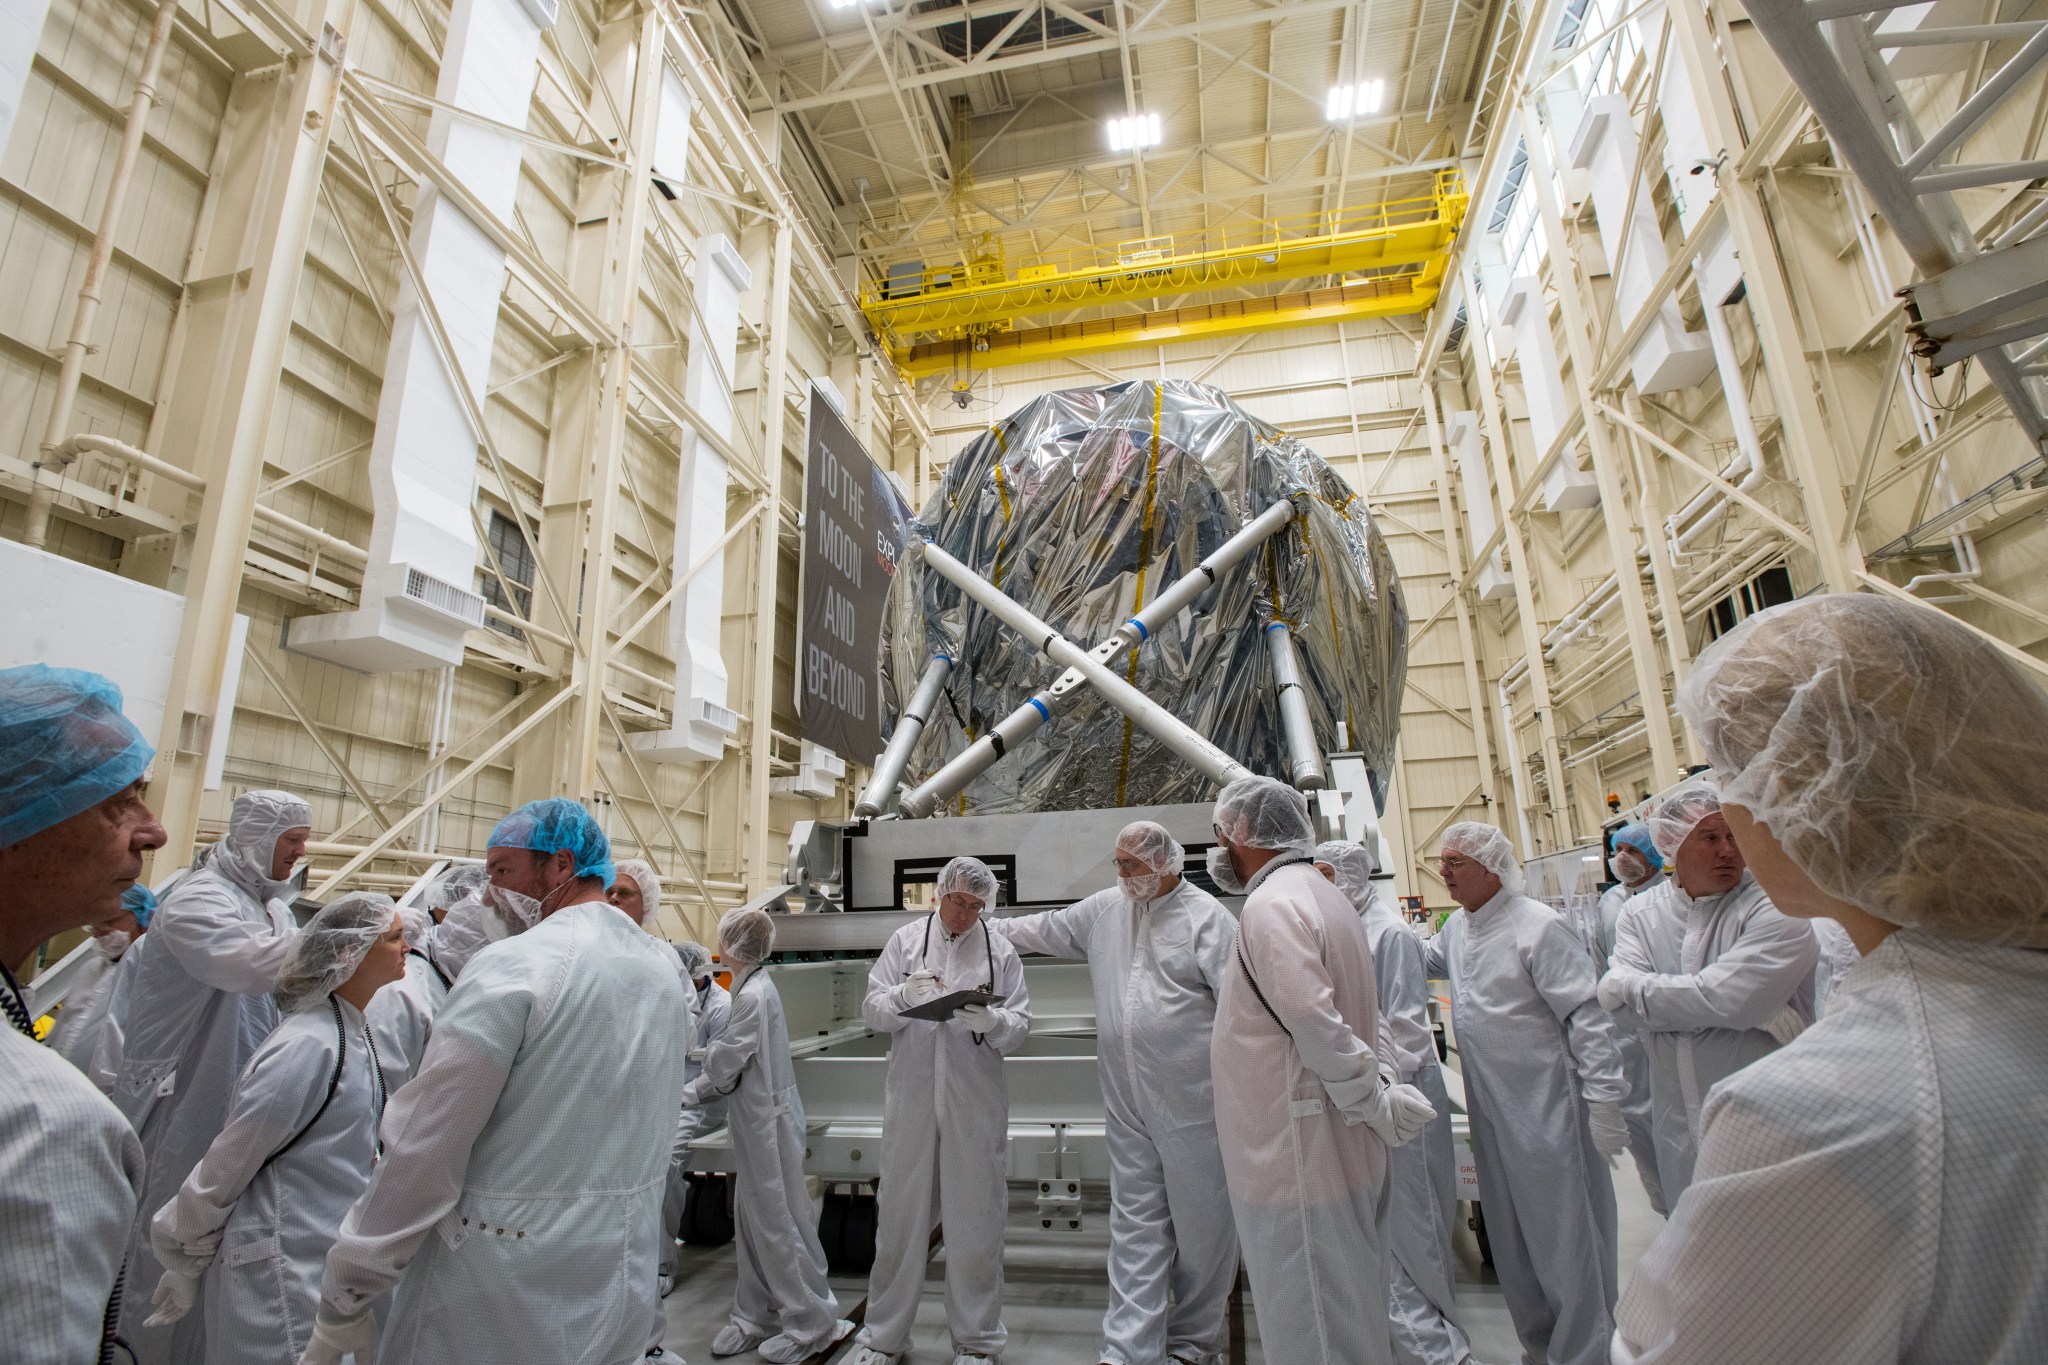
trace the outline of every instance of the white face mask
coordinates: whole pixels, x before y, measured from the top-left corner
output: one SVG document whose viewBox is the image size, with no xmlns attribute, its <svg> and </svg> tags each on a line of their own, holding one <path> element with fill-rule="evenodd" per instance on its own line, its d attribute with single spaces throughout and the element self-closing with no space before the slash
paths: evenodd
<svg viewBox="0 0 2048 1365">
<path fill-rule="evenodd" d="M 115 961 L 120 959 L 132 942 L 133 937 L 128 931 L 118 931 L 110 933 L 92 936 L 92 941 L 95 951 L 106 960 Z"/>
<path fill-rule="evenodd" d="M 1162 876 L 1157 871 L 1133 877 L 1119 877 L 1120 888 L 1133 903 L 1140 907 L 1147 906 L 1158 897 Z"/>
<path fill-rule="evenodd" d="M 1246 886 L 1238 875 L 1227 848 L 1219 844 L 1208 849 L 1206 857 L 1206 867 L 1210 876 L 1222 890 L 1229 894 L 1241 894 Z"/>
</svg>

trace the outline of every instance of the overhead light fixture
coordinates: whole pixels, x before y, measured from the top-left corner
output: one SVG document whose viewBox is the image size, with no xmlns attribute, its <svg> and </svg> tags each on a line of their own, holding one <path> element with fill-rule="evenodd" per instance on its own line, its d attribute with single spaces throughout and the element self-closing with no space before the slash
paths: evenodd
<svg viewBox="0 0 2048 1365">
<path fill-rule="evenodd" d="M 1161 140 L 1161 122 L 1158 113 L 1145 113 L 1110 119 L 1107 123 L 1107 137 L 1110 150 L 1121 153 L 1158 145 Z"/>
<path fill-rule="evenodd" d="M 1355 116 L 1375 114 L 1381 110 L 1384 96 L 1384 80 L 1375 79 L 1370 81 L 1332 86 L 1326 101 L 1326 118 L 1331 121 L 1341 121 Z"/>
</svg>

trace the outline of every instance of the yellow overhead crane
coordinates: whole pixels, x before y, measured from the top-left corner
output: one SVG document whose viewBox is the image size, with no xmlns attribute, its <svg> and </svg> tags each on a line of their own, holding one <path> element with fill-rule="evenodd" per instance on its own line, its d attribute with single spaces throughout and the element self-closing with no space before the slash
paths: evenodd
<svg viewBox="0 0 2048 1365">
<path fill-rule="evenodd" d="M 881 282 L 863 290 L 860 306 L 899 366 L 914 376 L 967 366 L 984 369 L 1119 347 L 1423 311 L 1439 293 L 1449 249 L 1470 200 L 1456 172 L 1442 172 L 1429 195 L 1330 214 L 1218 230 L 1180 250 L 1171 237 L 1125 242 L 1111 251 L 1044 260 L 1009 270 L 988 253 L 967 264 L 943 268 L 897 267 Z M 1123 315 L 1030 330 L 1015 330 L 1017 318 L 1106 304 L 1366 272 L 1328 288 Z"/>
</svg>

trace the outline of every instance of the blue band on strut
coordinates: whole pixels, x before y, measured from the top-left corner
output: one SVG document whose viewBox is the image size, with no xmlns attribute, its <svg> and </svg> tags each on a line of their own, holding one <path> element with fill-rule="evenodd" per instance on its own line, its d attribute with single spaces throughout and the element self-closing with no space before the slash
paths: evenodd
<svg viewBox="0 0 2048 1365">
<path fill-rule="evenodd" d="M 1048 708 L 1034 696 L 1027 699 L 1028 703 L 1040 713 L 1043 723 L 1049 723 L 1051 718 Z"/>
<path fill-rule="evenodd" d="M 1149 639 L 1149 631 L 1139 619 L 1135 616 L 1128 619 L 1127 623 L 1135 626 L 1141 632 L 1141 642 L 1145 639 Z"/>
<path fill-rule="evenodd" d="M 1268 624 L 1265 629 L 1268 633 L 1276 629 L 1288 629 L 1286 622 L 1276 622 Z"/>
</svg>

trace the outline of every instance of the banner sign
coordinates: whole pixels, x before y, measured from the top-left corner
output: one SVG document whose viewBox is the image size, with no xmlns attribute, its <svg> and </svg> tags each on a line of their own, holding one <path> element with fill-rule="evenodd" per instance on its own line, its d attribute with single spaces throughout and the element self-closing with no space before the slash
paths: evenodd
<svg viewBox="0 0 2048 1365">
<path fill-rule="evenodd" d="M 888 479 L 867 455 L 824 389 L 812 385 L 807 426 L 797 678 L 798 708 L 804 738 L 852 762 L 871 763 L 881 750 L 880 657 L 884 608 L 902 550 L 909 511 Z"/>
</svg>

